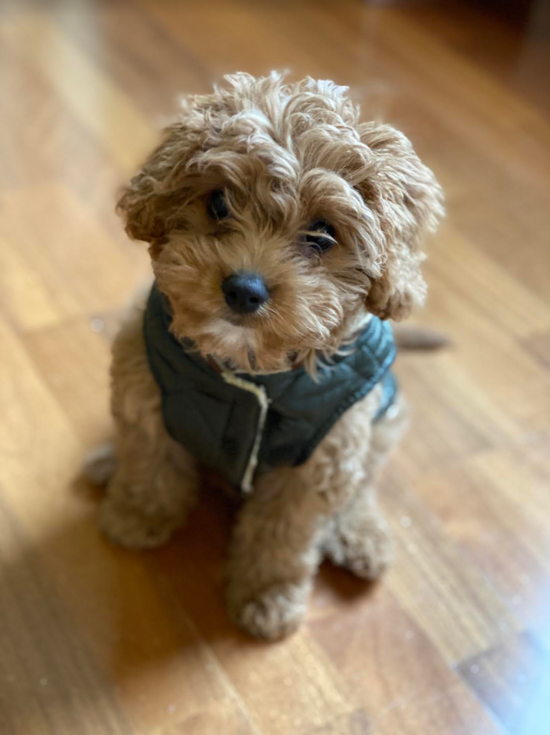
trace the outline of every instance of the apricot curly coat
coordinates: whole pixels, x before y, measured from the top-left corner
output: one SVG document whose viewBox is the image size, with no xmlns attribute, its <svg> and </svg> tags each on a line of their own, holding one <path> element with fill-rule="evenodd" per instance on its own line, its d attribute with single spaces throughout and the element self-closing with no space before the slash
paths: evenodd
<svg viewBox="0 0 550 735">
<path fill-rule="evenodd" d="M 124 191 L 118 205 L 130 237 L 149 242 L 154 275 L 172 305 L 174 334 L 193 340 L 200 351 L 244 371 L 281 371 L 302 363 L 313 374 L 317 360 L 334 353 L 370 314 L 400 320 L 424 299 L 426 288 L 421 273 L 423 235 L 434 229 L 442 212 L 442 193 L 430 170 L 420 162 L 407 138 L 392 127 L 371 122 L 360 123 L 358 110 L 346 95 L 347 90 L 328 81 L 304 80 L 290 85 L 276 72 L 262 79 L 241 73 L 230 76 L 212 94 L 186 98 L 180 118 L 166 130 L 162 141 Z M 302 619 L 316 569 L 325 556 L 364 578 L 378 577 L 390 558 L 388 533 L 375 501 L 374 475 L 400 433 L 403 421 L 400 402 L 381 421 L 373 423 L 381 395 L 377 388 L 345 413 L 303 466 L 279 468 L 257 477 L 253 492 L 242 506 L 232 539 L 226 575 L 227 606 L 233 621 L 251 634 L 274 640 L 294 630 Z M 163 544 L 183 521 L 198 493 L 199 473 L 192 455 L 169 437 L 164 426 L 159 389 L 150 371 L 142 334 L 143 303 L 125 323 L 114 343 L 112 373 L 112 408 L 117 427 L 116 466 L 100 511 L 101 528 L 114 541 L 134 548 Z M 242 270 L 260 272 L 270 289 L 270 299 L 257 313 L 245 316 L 237 327 L 228 322 L 221 284 L 226 276 Z M 321 255 L 306 250 L 308 223 L 321 219 L 331 223 L 337 245 Z M 223 191 L 232 216 L 219 222 L 208 215 L 207 198 L 214 189 Z"/>
</svg>

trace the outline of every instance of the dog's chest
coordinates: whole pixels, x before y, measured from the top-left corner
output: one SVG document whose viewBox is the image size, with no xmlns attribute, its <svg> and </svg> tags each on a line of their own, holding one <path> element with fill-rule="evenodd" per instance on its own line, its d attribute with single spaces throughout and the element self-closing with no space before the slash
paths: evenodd
<svg viewBox="0 0 550 735">
<path fill-rule="evenodd" d="M 317 381 L 302 369 L 269 375 L 246 375 L 214 370 L 211 365 L 176 339 L 169 331 L 171 317 L 164 298 L 154 285 L 150 295 L 144 319 L 144 334 L 150 366 L 161 391 L 165 425 L 171 436 L 188 449 L 200 463 L 219 473 L 242 492 L 250 492 L 255 475 L 281 465 L 295 466 L 305 462 L 342 414 L 381 382 L 384 389 L 379 416 L 392 404 L 396 391 L 396 383 L 390 369 L 396 354 L 390 326 L 374 317 L 355 342 L 331 363 L 320 365 Z"/>
</svg>

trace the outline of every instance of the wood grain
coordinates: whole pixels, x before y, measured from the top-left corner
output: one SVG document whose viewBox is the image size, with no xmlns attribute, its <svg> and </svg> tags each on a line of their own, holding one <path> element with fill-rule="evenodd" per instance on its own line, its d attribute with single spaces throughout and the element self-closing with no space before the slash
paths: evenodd
<svg viewBox="0 0 550 735">
<path fill-rule="evenodd" d="M 5 735 L 387 735 L 547 735 L 550 639 L 550 248 L 550 85 L 546 70 L 550 49 L 543 23 L 528 22 L 520 29 L 462 2 L 370 4 L 357 1 L 133 0 L 75 4 L 6 0 L 0 6 L 0 346 L 0 734 Z M 349 84 L 368 116 L 381 116 L 405 130 L 446 188 L 449 218 L 430 246 L 428 308 L 416 318 L 450 335 L 453 344 L 440 354 L 401 354 L 396 368 L 413 408 L 413 427 L 386 470 L 379 490 L 395 536 L 396 561 L 384 582 L 370 588 L 327 564 L 320 572 L 305 628 L 286 642 L 265 646 L 239 635 L 227 621 L 221 598 L 221 565 L 234 510 L 226 499 L 211 494 L 172 543 L 156 552 L 134 554 L 110 547 L 98 534 L 95 521 L 97 497 L 79 476 L 83 453 L 112 432 L 108 411 L 109 340 L 122 307 L 149 270 L 145 248 L 128 242 L 113 212 L 117 189 L 140 162 L 181 93 L 205 91 L 222 73 L 242 69 L 255 73 L 290 67 L 296 76 L 309 74 Z"/>
<path fill-rule="evenodd" d="M 527 635 L 523 634 L 460 665 L 460 670 L 463 676 L 477 694 L 488 706 L 509 731 L 519 735 L 543 735 L 547 732 L 550 715 L 550 668 L 548 655 L 544 653 L 534 640 Z"/>
</svg>

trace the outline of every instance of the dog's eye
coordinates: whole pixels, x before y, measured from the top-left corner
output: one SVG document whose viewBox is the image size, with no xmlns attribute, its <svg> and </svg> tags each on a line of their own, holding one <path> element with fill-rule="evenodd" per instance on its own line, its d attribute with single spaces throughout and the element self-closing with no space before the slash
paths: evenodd
<svg viewBox="0 0 550 735">
<path fill-rule="evenodd" d="M 230 211 L 223 190 L 215 190 L 208 196 L 207 207 L 208 215 L 213 219 L 219 221 L 225 219 L 230 216 Z"/>
<path fill-rule="evenodd" d="M 314 251 L 320 253 L 324 253 L 331 249 L 336 244 L 334 228 L 325 219 L 319 219 L 309 223 L 307 227 L 308 233 L 303 237 L 303 241 Z"/>
</svg>

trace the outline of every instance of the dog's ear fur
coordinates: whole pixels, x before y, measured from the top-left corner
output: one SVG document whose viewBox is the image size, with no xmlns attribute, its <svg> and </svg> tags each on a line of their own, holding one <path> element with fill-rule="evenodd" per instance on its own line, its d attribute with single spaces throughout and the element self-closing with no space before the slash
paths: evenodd
<svg viewBox="0 0 550 735">
<path fill-rule="evenodd" d="M 426 285 L 421 273 L 421 264 L 424 258 L 421 246 L 426 233 L 434 230 L 443 213 L 442 191 L 430 169 L 423 165 L 405 136 L 390 126 L 367 123 L 359 126 L 360 140 L 373 151 L 375 173 L 357 187 L 378 218 L 384 235 L 385 249 L 380 262 L 381 275 L 371 281 L 367 299 L 367 310 L 383 319 L 399 320 L 408 316 L 412 307 L 425 301 Z"/>
<path fill-rule="evenodd" d="M 165 129 L 162 140 L 146 161 L 141 169 L 124 188 L 117 204 L 117 212 L 123 217 L 127 234 L 133 239 L 148 242 L 153 256 L 167 240 L 170 230 L 181 223 L 185 205 L 192 196 L 193 177 L 188 174 L 187 165 L 195 152 L 200 149 L 200 138 L 203 131 L 204 117 L 191 108 L 186 108 L 177 121 Z"/>
</svg>

